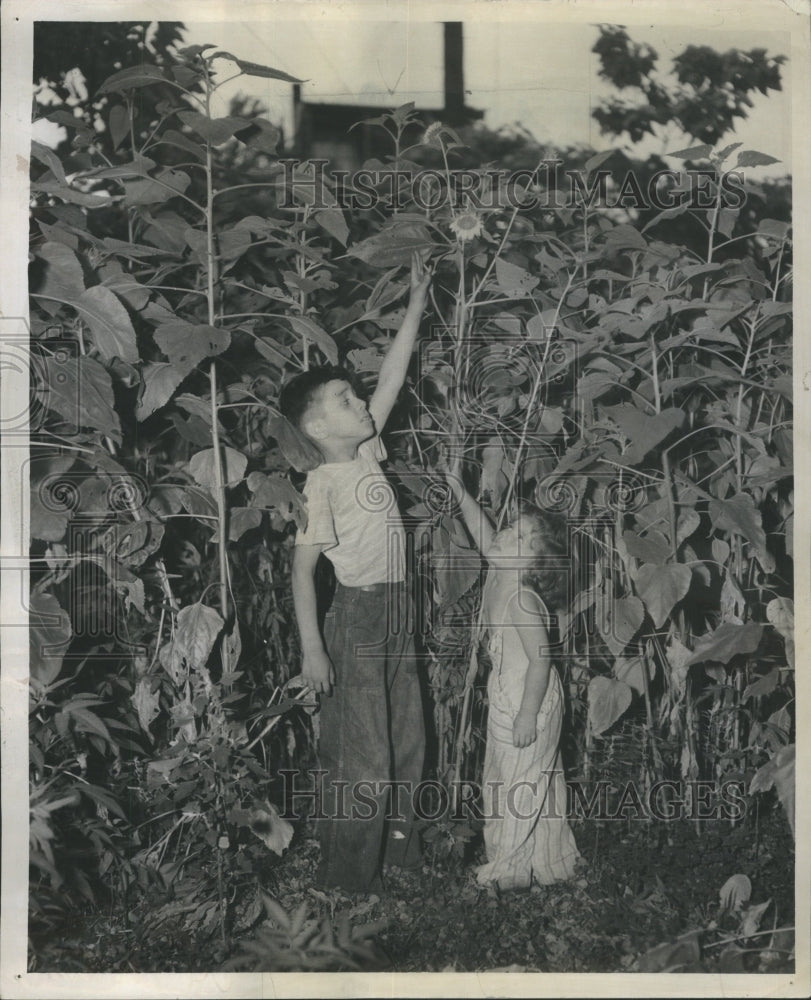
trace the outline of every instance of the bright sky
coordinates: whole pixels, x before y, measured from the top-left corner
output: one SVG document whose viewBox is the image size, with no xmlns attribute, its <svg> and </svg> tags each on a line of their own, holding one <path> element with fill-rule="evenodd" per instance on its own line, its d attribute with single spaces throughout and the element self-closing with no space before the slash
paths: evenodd
<svg viewBox="0 0 811 1000">
<path fill-rule="evenodd" d="M 290 19 L 272 22 L 187 23 L 187 43 L 211 42 L 242 58 L 269 65 L 304 79 L 303 96 L 311 101 L 357 102 L 389 108 L 413 99 L 419 107 L 442 107 L 442 25 L 436 21 L 358 21 Z M 520 122 L 540 140 L 561 146 L 585 144 L 601 151 L 618 143 L 602 135 L 590 114 L 591 106 L 613 91 L 597 77 L 598 59 L 590 50 L 599 33 L 591 24 L 522 22 L 511 21 L 467 21 L 464 28 L 466 103 L 486 112 L 485 123 L 491 127 Z M 708 45 L 720 51 L 765 47 L 770 55 L 791 53 L 787 34 L 744 31 L 723 26 L 711 29 L 632 25 L 627 28 L 633 41 L 650 43 L 659 52 L 659 68 L 668 70 L 671 58 L 689 44 Z M 761 170 L 760 176 L 790 173 L 791 139 L 790 100 L 790 68 L 783 66 L 783 91 L 767 98 L 756 93 L 749 117 L 729 139 L 778 157 L 782 163 Z M 290 135 L 292 106 L 291 86 L 275 81 L 242 77 L 222 89 L 221 114 L 229 97 L 239 92 L 253 94 L 271 109 L 270 117 Z M 673 129 L 636 149 L 644 154 L 682 148 L 686 139 Z M 234 64 L 222 63 L 223 76 L 229 75 Z"/>
</svg>

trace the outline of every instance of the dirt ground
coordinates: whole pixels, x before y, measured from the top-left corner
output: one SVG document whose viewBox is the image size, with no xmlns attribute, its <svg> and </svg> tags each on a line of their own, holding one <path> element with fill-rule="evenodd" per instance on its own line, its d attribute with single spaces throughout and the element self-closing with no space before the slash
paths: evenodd
<svg viewBox="0 0 811 1000">
<path fill-rule="evenodd" d="M 662 823 L 585 820 L 572 823 L 583 859 L 582 869 L 571 882 L 502 894 L 477 887 L 473 873 L 475 862 L 483 860 L 480 837 L 446 853 L 434 842 L 420 871 L 387 870 L 384 894 L 350 898 L 337 892 L 322 893 L 311 886 L 319 849 L 309 830 L 300 830 L 284 857 L 260 873 L 252 873 L 234 896 L 224 935 L 215 909 L 181 905 L 175 900 L 140 892 L 125 915 L 120 910 L 77 912 L 67 924 L 30 943 L 32 972 L 198 972 L 233 968 L 270 971 L 363 969 L 404 972 L 505 970 L 555 972 L 677 971 L 690 972 L 789 972 L 793 970 L 794 844 L 782 813 L 772 808 L 735 826 L 720 821 L 699 830 L 686 820 Z M 752 897 L 742 907 L 722 909 L 719 892 L 726 880 L 737 874 L 749 876 Z M 284 933 L 285 913 L 268 914 L 263 893 L 294 918 Z M 330 928 L 338 927 L 337 945 Z"/>
</svg>

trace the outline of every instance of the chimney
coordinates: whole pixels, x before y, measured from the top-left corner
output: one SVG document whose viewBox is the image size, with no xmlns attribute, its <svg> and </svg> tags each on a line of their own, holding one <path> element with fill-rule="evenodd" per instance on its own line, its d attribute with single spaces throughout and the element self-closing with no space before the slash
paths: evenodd
<svg viewBox="0 0 811 1000">
<path fill-rule="evenodd" d="M 458 120 L 462 117 L 465 103 L 463 67 L 463 27 L 462 22 L 444 22 L 444 81 L 445 115 L 449 121 Z"/>
</svg>

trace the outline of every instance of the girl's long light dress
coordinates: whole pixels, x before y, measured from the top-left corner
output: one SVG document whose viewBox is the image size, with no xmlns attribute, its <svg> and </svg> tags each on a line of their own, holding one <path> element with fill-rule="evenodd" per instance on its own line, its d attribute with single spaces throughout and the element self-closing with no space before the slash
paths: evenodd
<svg viewBox="0 0 811 1000">
<path fill-rule="evenodd" d="M 559 750 L 559 743 L 564 709 L 562 685 L 556 669 L 551 665 L 547 690 L 537 716 L 537 739 L 530 745 L 521 749 L 513 746 L 513 722 L 521 704 L 528 661 L 515 628 L 509 625 L 490 628 L 489 649 L 492 665 L 488 683 L 489 712 L 483 777 L 484 839 L 488 862 L 477 869 L 477 881 L 481 884 L 497 883 L 500 889 L 526 888 L 534 881 L 546 885 L 571 878 L 580 855 L 566 817 L 567 797 Z M 505 656 L 504 632 L 513 633 Z"/>
</svg>

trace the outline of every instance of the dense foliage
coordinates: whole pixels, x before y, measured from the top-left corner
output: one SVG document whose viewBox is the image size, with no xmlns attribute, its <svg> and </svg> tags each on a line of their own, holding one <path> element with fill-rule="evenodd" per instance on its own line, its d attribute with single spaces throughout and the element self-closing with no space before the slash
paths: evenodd
<svg viewBox="0 0 811 1000">
<path fill-rule="evenodd" d="M 614 207 L 565 194 L 566 176 L 554 179 L 543 160 L 517 184 L 486 170 L 476 172 L 479 197 L 449 198 L 460 137 L 437 122 L 406 148 L 402 135 L 416 117 L 408 105 L 375 120 L 392 138 L 386 164 L 416 176 L 429 165 L 438 197 L 426 208 L 424 190 L 409 181 L 351 205 L 326 174 L 279 161 L 277 129 L 255 113 L 212 118 L 213 67 L 228 59 L 238 74 L 291 79 L 207 45 L 120 69 L 101 82 L 92 108 L 50 112 L 70 139 L 58 151 L 32 144 L 31 349 L 38 412 L 32 444 L 31 747 L 32 929 L 51 927 L 78 898 L 128 907 L 133 894 L 159 888 L 191 929 L 227 936 L 234 900 L 257 888 L 267 865 L 289 845 L 293 827 L 280 816 L 278 769 L 309 761 L 318 717 L 290 680 L 299 672 L 287 577 L 292 534 L 307 516 L 300 490 L 306 459 L 280 420 L 275 404 L 283 377 L 314 363 L 344 361 L 363 379 L 372 378 L 403 309 L 409 257 L 417 249 L 436 269 L 431 304 L 411 385 L 400 403 L 389 449 L 415 551 L 434 730 L 432 765 L 441 782 L 480 775 L 484 706 L 476 629 L 480 565 L 436 475 L 442 449 L 464 455 L 467 481 L 500 524 L 523 498 L 567 516 L 569 605 L 560 614 L 557 656 L 571 704 L 567 753 L 571 769 L 599 779 L 603 748 L 618 731 L 638 744 L 640 789 L 662 778 L 739 780 L 748 799 L 775 786 L 793 827 L 794 684 L 792 579 L 791 242 L 789 224 L 763 215 L 750 174 L 772 158 L 754 151 L 704 145 L 670 153 L 672 206 L 640 218 L 619 171 L 605 179 Z M 351 965 L 365 954 L 364 934 L 345 931 L 342 948 L 313 946 L 321 931 L 302 908 L 278 933 L 304 933 L 300 951 Z M 475 833 L 467 824 L 438 824 L 427 839 L 461 847 Z M 586 189 L 611 168 L 610 154 L 600 154 L 577 175 Z M 724 182 L 728 170 L 740 171 L 738 202 Z M 706 169 L 700 192 L 691 185 L 696 164 Z"/>
</svg>

